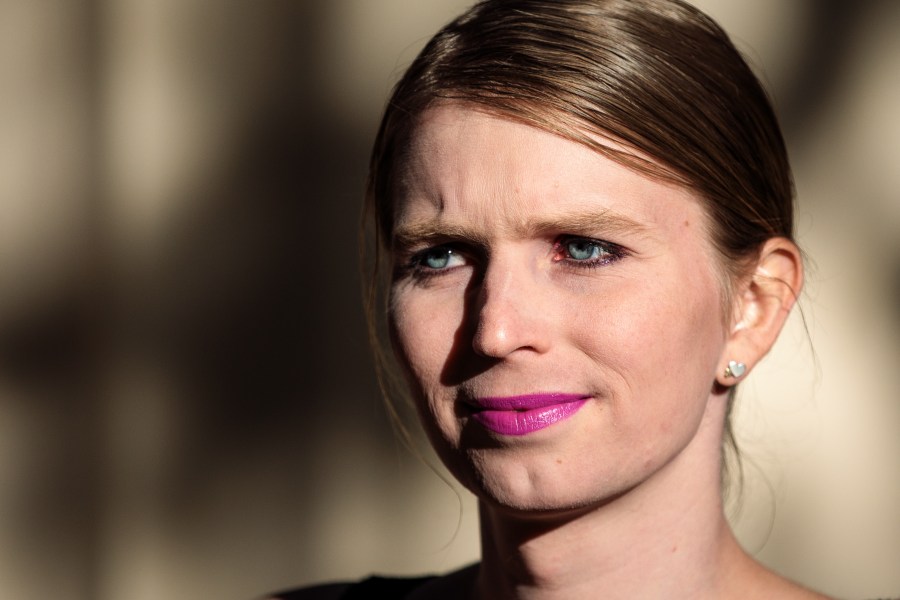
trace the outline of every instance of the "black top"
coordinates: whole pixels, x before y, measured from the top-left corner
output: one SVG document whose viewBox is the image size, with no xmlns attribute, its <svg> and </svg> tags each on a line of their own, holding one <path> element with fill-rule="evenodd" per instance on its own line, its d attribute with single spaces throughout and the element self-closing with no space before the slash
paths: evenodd
<svg viewBox="0 0 900 600">
<path fill-rule="evenodd" d="M 334 596 L 337 600 L 380 600 L 384 598 L 391 600 L 404 600 L 409 593 L 436 577 L 435 575 L 405 578 L 397 577 L 372 576 L 354 583 L 328 584 L 317 587 L 322 590 L 329 588 L 334 589 L 336 595 L 339 589 L 344 592 Z M 289 590 L 272 596 L 270 600 L 303 600 L 309 597 L 310 588 L 299 588 L 294 590 Z M 882 600 L 900 600 L 900 596 L 892 599 L 879 599 Z"/>
<path fill-rule="evenodd" d="M 404 578 L 394 577 L 372 576 L 357 582 L 349 584 L 328 584 L 319 588 L 323 590 L 329 587 L 336 589 L 343 588 L 343 594 L 333 596 L 340 600 L 367 600 L 374 599 L 403 600 L 412 591 L 436 577 L 433 575 L 425 576 Z M 272 600 L 302 600 L 310 597 L 310 588 L 299 588 L 278 593 L 272 596 Z"/>
</svg>

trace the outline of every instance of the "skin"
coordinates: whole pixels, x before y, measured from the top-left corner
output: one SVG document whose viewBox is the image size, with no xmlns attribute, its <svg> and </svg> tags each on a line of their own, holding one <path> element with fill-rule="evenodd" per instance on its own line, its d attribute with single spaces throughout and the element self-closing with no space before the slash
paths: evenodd
<svg viewBox="0 0 900 600">
<path fill-rule="evenodd" d="M 392 292 L 392 315 L 399 346 L 422 402 L 424 422 L 445 463 L 468 488 L 497 506 L 527 512 L 592 506 L 633 488 L 673 459 L 698 433 L 727 334 L 722 318 L 708 318 L 722 311 L 719 278 L 706 237 L 703 208 L 683 190 L 656 183 L 565 139 L 477 112 L 449 106 L 427 115 L 415 139 L 399 205 L 396 233 L 403 246 L 395 253 L 401 266 L 417 253 L 445 242 L 460 254 L 444 269 L 422 267 L 397 278 Z M 459 397 L 506 396 L 538 392 L 585 393 L 593 398 L 572 418 L 525 437 L 497 439 L 459 413 Z M 571 235 L 614 243 L 626 249 L 627 255 L 587 269 L 554 246 Z"/>
<path fill-rule="evenodd" d="M 709 240 L 707 218 L 700 201 L 688 191 L 645 177 L 575 142 L 459 104 L 442 104 L 422 115 L 397 181 L 394 260 L 390 318 L 395 349 L 406 370 L 426 431 L 446 467 L 479 498 L 482 528 L 482 563 L 438 579 L 413 596 L 425 598 L 821 598 L 764 569 L 739 548 L 724 518 L 720 492 L 720 458 L 728 388 L 737 381 L 723 374 L 730 358 L 744 362 L 750 370 L 774 342 L 802 282 L 801 256 L 792 242 L 778 238 L 767 241 L 745 279 L 733 282 L 730 297 L 723 290 L 724 270 Z M 572 417 L 524 436 L 499 435 L 474 422 L 466 402 L 484 396 L 563 392 L 589 398 Z"/>
</svg>

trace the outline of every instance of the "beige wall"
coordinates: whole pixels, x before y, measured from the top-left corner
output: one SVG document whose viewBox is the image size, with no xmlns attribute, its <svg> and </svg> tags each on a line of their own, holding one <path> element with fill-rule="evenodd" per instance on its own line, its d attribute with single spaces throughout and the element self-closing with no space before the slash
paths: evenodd
<svg viewBox="0 0 900 600">
<path fill-rule="evenodd" d="M 396 442 L 380 406 L 366 347 L 356 276 L 355 225 L 368 148 L 388 87 L 430 33 L 469 3 L 459 0 L 323 0 L 228 3 L 206 0 L 0 0 L 0 597 L 88 600 L 247 598 L 283 586 L 381 571 L 403 573 L 449 569 L 476 556 L 474 502 L 445 484 Z M 740 504 L 732 507 L 738 534 L 767 564 L 845 599 L 900 595 L 900 217 L 900 3 L 874 0 L 843 3 L 705 0 L 697 3 L 721 20 L 770 85 L 784 124 L 796 171 L 800 238 L 811 258 L 803 307 L 771 356 L 745 385 L 736 417 L 748 481 Z"/>
</svg>

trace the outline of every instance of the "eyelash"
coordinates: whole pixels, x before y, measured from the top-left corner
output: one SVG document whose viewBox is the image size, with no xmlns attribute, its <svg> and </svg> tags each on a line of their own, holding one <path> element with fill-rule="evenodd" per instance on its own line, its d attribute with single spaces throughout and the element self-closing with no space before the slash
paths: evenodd
<svg viewBox="0 0 900 600">
<path fill-rule="evenodd" d="M 580 269 L 590 269 L 602 267 L 618 261 L 628 255 L 624 248 L 616 244 L 602 240 L 573 236 L 563 236 L 553 244 L 553 262 L 565 262 L 567 266 Z M 598 258 L 578 259 L 571 256 L 571 250 L 566 247 L 574 243 L 585 244 L 602 253 Z"/>
<path fill-rule="evenodd" d="M 466 253 L 460 251 L 451 244 L 443 244 L 434 246 L 412 253 L 408 260 L 400 268 L 400 272 L 410 275 L 417 280 L 424 281 L 436 277 L 442 276 L 452 271 L 455 267 L 444 267 L 438 268 L 426 266 L 426 262 L 430 256 L 436 256 L 441 253 L 446 257 L 448 261 L 456 257 L 466 259 Z"/>
<path fill-rule="evenodd" d="M 553 243 L 552 250 L 552 259 L 554 263 L 564 263 L 566 267 L 577 269 L 592 269 L 602 267 L 613 263 L 627 256 L 628 252 L 622 247 L 616 244 L 602 240 L 575 236 L 562 236 Z M 399 268 L 400 272 L 412 275 L 416 280 L 426 280 L 447 274 L 460 265 L 440 267 L 430 267 L 425 264 L 427 260 L 440 254 L 450 262 L 455 257 L 460 257 L 464 260 L 470 260 L 471 253 L 459 250 L 453 244 L 439 244 L 412 253 L 407 261 Z M 598 257 L 582 259 L 578 259 L 571 256 L 571 250 L 567 246 L 574 243 L 581 243 L 602 254 Z"/>
</svg>

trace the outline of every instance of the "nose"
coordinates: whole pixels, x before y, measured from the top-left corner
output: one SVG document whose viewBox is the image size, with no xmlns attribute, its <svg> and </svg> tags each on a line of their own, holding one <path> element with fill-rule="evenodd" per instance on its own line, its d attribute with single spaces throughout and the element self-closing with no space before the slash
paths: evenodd
<svg viewBox="0 0 900 600">
<path fill-rule="evenodd" d="M 547 350 L 552 333 L 549 328 L 550 316 L 541 301 L 548 291 L 541 288 L 539 275 L 525 265 L 515 265 L 508 261 L 497 260 L 488 266 L 477 292 L 477 299 L 474 309 L 475 329 L 472 342 L 475 353 L 492 358 L 505 358 L 520 350 L 528 350 L 540 353 Z"/>
</svg>

